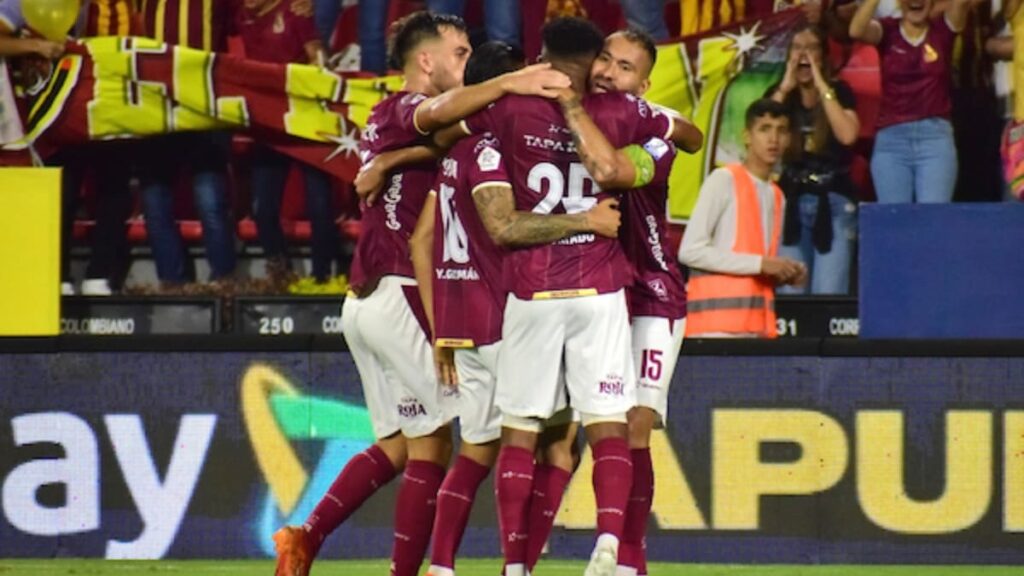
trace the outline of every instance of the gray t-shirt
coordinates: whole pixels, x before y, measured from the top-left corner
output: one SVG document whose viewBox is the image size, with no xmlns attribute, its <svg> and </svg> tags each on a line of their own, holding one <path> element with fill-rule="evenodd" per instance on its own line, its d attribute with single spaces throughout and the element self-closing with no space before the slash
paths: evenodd
<svg viewBox="0 0 1024 576">
<path fill-rule="evenodd" d="M 704 181 L 696 205 L 686 228 L 678 256 L 681 263 L 691 268 L 711 272 L 747 276 L 760 274 L 763 256 L 734 252 L 737 216 L 734 190 L 733 175 L 727 168 L 719 168 L 711 173 Z M 754 184 L 761 211 L 765 247 L 771 246 L 775 215 L 774 192 L 772 183 L 758 178 L 747 171 Z"/>
</svg>

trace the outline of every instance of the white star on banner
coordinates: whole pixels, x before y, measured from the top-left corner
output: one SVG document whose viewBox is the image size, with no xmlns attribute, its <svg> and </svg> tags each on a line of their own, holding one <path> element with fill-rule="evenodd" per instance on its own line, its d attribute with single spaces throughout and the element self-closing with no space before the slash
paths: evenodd
<svg viewBox="0 0 1024 576">
<path fill-rule="evenodd" d="M 324 159 L 323 163 L 328 163 L 336 157 L 344 153 L 346 156 L 358 154 L 359 142 L 359 136 L 358 129 L 354 128 L 350 131 L 346 132 L 343 131 L 341 136 L 324 135 L 324 137 L 337 145 L 336 149 Z"/>
<path fill-rule="evenodd" d="M 733 46 L 738 52 L 737 56 L 738 62 L 737 70 L 742 69 L 747 55 L 757 49 L 764 49 L 759 43 L 766 38 L 757 34 L 761 22 L 759 21 L 748 31 L 745 27 L 741 27 L 739 34 L 724 32 L 721 34 L 733 41 Z"/>
</svg>

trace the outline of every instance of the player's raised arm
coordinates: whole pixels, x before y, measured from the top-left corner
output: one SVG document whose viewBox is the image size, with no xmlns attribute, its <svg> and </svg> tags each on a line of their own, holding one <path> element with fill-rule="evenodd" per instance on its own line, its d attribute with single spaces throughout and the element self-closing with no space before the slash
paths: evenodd
<svg viewBox="0 0 1024 576">
<path fill-rule="evenodd" d="M 621 217 L 616 200 L 604 200 L 587 212 L 572 214 L 543 215 L 516 210 L 512 187 L 505 185 L 488 185 L 479 188 L 473 192 L 474 203 L 489 234 L 497 244 L 507 247 L 521 247 L 551 243 L 572 235 L 583 233 L 593 233 L 612 238 L 616 237 L 621 223 Z"/>
<path fill-rule="evenodd" d="M 467 117 L 507 94 L 537 95 L 552 98 L 556 95 L 555 90 L 570 86 L 570 80 L 566 75 L 551 68 L 550 64 L 538 64 L 515 72 L 507 73 L 478 84 L 454 89 L 423 101 L 416 109 L 414 119 L 417 129 L 425 134 L 455 123 Z"/>
</svg>

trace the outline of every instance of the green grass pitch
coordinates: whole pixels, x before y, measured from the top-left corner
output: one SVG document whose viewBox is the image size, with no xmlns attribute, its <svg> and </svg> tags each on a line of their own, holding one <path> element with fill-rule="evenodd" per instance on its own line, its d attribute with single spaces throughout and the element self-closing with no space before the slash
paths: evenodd
<svg viewBox="0 0 1024 576">
<path fill-rule="evenodd" d="M 250 576 L 273 576 L 274 564 L 270 561 L 121 561 L 64 559 L 60 560 L 0 560 L 0 576 Z M 652 563 L 648 572 L 653 576 L 918 576 L 923 573 L 933 576 L 1020 576 L 1022 567 L 934 566 L 755 566 L 703 565 Z M 311 576 L 382 576 L 388 573 L 389 562 L 385 560 L 362 561 L 326 561 L 314 565 Z M 535 572 L 537 576 L 577 576 L 583 573 L 585 563 L 581 561 L 546 560 L 539 564 Z M 498 559 L 486 560 L 459 560 L 458 576 L 496 576 L 501 572 Z"/>
</svg>

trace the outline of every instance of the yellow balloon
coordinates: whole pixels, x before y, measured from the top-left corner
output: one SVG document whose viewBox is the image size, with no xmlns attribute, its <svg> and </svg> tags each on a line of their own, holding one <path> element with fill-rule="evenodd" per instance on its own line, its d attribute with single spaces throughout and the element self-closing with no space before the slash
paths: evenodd
<svg viewBox="0 0 1024 576">
<path fill-rule="evenodd" d="M 24 18 L 29 27 L 51 41 L 62 42 L 67 38 L 68 33 L 78 18 L 80 7 L 79 0 L 22 0 L 21 5 Z"/>
</svg>

